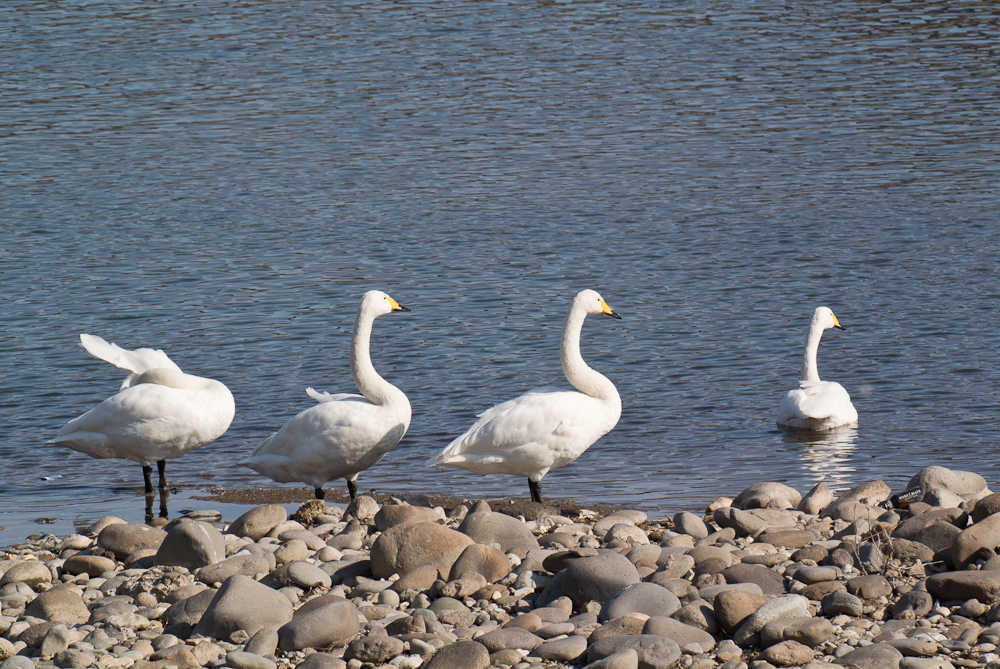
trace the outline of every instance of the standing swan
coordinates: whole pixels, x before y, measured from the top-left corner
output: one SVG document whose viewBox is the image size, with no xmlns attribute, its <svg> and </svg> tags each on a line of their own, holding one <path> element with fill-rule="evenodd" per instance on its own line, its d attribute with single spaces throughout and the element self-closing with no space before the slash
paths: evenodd
<svg viewBox="0 0 1000 669">
<path fill-rule="evenodd" d="M 823 331 L 830 328 L 845 329 L 828 307 L 818 307 L 814 312 L 804 350 L 801 377 L 799 388 L 788 391 L 778 410 L 777 423 L 788 428 L 816 431 L 824 431 L 856 423 L 858 419 L 858 414 L 846 390 L 838 383 L 830 381 L 821 381 L 817 369 L 817 351 Z"/>
<path fill-rule="evenodd" d="M 48 444 L 64 446 L 97 458 L 123 458 L 142 464 L 146 494 L 152 494 L 151 465 L 155 460 L 158 466 L 160 490 L 166 490 L 165 459 L 178 457 L 221 436 L 231 424 L 235 411 L 233 396 L 225 385 L 218 381 L 183 373 L 162 350 L 140 349 L 129 351 L 96 336 L 81 333 L 81 344 L 90 354 L 130 373 L 116 395 L 105 400 L 94 409 L 71 421 Z"/>
<path fill-rule="evenodd" d="M 597 292 L 583 289 L 574 299 L 564 326 L 560 352 L 562 369 L 567 379 L 579 392 L 538 389 L 487 410 L 470 429 L 455 440 L 429 463 L 461 468 L 481 475 L 499 473 L 527 476 L 532 500 L 541 503 L 540 481 L 549 470 L 570 464 L 598 439 L 615 427 L 621 415 L 621 399 L 613 383 L 586 364 L 580 353 L 579 341 L 584 319 L 589 314 L 602 314 L 620 319 Z"/>
<path fill-rule="evenodd" d="M 353 380 L 362 395 L 320 393 L 308 387 L 306 393 L 320 403 L 300 413 L 257 447 L 241 464 L 279 482 L 303 482 L 314 487 L 316 500 L 325 498 L 322 486 L 330 480 L 346 477 L 351 500 L 356 497 L 356 480 L 358 473 L 374 465 L 401 440 L 408 428 L 411 417 L 410 403 L 404 393 L 383 379 L 375 370 L 370 359 L 369 344 L 374 318 L 395 311 L 409 311 L 384 292 L 373 290 L 364 294 L 357 313 L 351 347 L 351 369 Z"/>
</svg>

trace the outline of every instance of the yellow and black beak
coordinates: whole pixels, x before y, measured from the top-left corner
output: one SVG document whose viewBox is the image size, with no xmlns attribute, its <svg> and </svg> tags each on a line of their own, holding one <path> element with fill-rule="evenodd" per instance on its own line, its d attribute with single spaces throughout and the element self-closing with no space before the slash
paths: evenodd
<svg viewBox="0 0 1000 669">
<path fill-rule="evenodd" d="M 398 311 L 409 312 L 409 309 L 401 305 L 392 298 L 387 296 L 389 302 L 391 307 L 391 311 Z"/>
<path fill-rule="evenodd" d="M 601 306 L 603 315 L 607 315 L 620 320 L 621 316 L 614 311 L 602 298 L 600 302 Z"/>
<path fill-rule="evenodd" d="M 835 315 L 831 314 L 831 315 L 833 319 L 834 327 L 837 329 L 845 330 L 846 332 L 846 327 L 843 326 L 839 321 Z"/>
</svg>

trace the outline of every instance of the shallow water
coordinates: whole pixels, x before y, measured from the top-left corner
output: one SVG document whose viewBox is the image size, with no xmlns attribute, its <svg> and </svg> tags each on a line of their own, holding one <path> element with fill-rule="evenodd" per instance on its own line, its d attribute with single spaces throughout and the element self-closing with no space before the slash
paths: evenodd
<svg viewBox="0 0 1000 669">
<path fill-rule="evenodd" d="M 996 486 L 1000 374 L 996 346 L 1000 84 L 997 53 L 1000 11 L 986 2 L 672 3 L 263 3 L 119 5 L 17 1 L 0 18 L 4 105 L 0 111 L 0 284 L 3 294 L 0 418 L 0 543 L 114 514 L 142 519 L 139 466 L 42 446 L 64 423 L 116 391 L 122 375 L 78 346 L 79 332 L 95 333 L 126 347 L 161 347 L 186 371 L 223 380 L 236 396 L 237 416 L 225 437 L 167 465 L 181 490 L 272 485 L 234 463 L 310 401 L 303 388 L 351 392 L 347 355 L 356 302 L 368 288 L 384 289 L 413 311 L 377 320 L 372 347 L 376 368 L 410 396 L 414 422 L 400 446 L 360 478 L 361 489 L 478 497 L 528 494 L 524 480 L 425 468 L 424 462 L 488 407 L 538 385 L 561 384 L 557 340 L 570 299 L 581 287 L 597 288 L 624 320 L 589 319 L 583 333 L 583 355 L 617 384 L 625 404 L 620 424 L 575 463 L 544 478 L 545 495 L 669 512 L 696 508 L 758 480 L 780 480 L 804 491 L 819 480 L 838 488 L 879 477 L 900 489 L 920 467 L 932 464 L 977 471 Z M 821 376 L 845 384 L 861 414 L 859 429 L 824 441 L 804 441 L 777 430 L 772 419 L 781 395 L 795 384 L 809 313 L 821 303 L 831 307 L 849 330 L 826 333 L 818 355 Z"/>
</svg>

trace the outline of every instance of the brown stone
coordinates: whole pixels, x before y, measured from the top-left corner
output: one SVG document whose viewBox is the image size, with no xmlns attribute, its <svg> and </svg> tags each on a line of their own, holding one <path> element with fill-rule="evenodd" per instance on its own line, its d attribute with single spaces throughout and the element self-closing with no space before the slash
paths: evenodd
<svg viewBox="0 0 1000 669">
<path fill-rule="evenodd" d="M 396 573 L 403 575 L 419 567 L 430 565 L 436 567 L 442 578 L 447 578 L 454 563 L 466 547 L 475 543 L 469 536 L 438 524 L 426 522 L 418 522 L 393 527 L 382 533 L 373 545 L 370 553 L 372 574 L 377 578 L 388 578 Z"/>
<path fill-rule="evenodd" d="M 734 633 L 745 621 L 751 615 L 761 606 L 773 597 L 766 595 L 753 593 L 740 590 L 724 590 L 716 595 L 714 602 L 714 610 L 719 627 L 729 634 Z"/>
</svg>

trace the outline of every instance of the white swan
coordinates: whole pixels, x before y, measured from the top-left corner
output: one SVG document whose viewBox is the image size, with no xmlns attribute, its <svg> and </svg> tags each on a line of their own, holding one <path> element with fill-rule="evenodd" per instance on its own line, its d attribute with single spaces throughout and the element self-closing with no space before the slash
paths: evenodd
<svg viewBox="0 0 1000 669">
<path fill-rule="evenodd" d="M 790 428 L 803 430 L 824 431 L 857 423 L 858 414 L 846 390 L 838 383 L 830 381 L 821 381 L 817 369 L 817 351 L 823 331 L 830 328 L 845 329 L 828 307 L 817 307 L 814 312 L 806 342 L 803 356 L 800 387 L 787 392 L 779 407 L 777 418 L 778 424 Z"/>
<path fill-rule="evenodd" d="M 81 333 L 80 342 L 90 354 L 129 372 L 118 393 L 63 427 L 55 438 L 45 444 L 65 446 L 96 458 L 123 458 L 142 464 L 146 494 L 152 494 L 151 463 L 157 462 L 159 474 L 159 489 L 166 489 L 165 459 L 178 457 L 216 439 L 226 432 L 234 416 L 235 404 L 229 389 L 219 381 L 183 373 L 162 350 L 140 349 L 129 351 L 96 336 Z"/>
<path fill-rule="evenodd" d="M 351 499 L 356 497 L 356 480 L 358 473 L 374 465 L 402 439 L 410 423 L 411 409 L 406 395 L 379 375 L 371 363 L 369 345 L 373 322 L 376 317 L 395 311 L 409 311 L 384 292 L 372 290 L 364 294 L 357 313 L 351 347 L 351 369 L 353 380 L 362 395 L 320 393 L 308 387 L 306 393 L 320 403 L 300 413 L 257 447 L 241 464 L 278 482 L 302 482 L 314 487 L 316 499 L 324 499 L 322 486 L 330 480 L 346 478 Z"/>
<path fill-rule="evenodd" d="M 567 379 L 579 392 L 538 389 L 496 406 L 482 414 L 473 426 L 428 463 L 461 468 L 480 475 L 500 473 L 528 476 L 532 501 L 541 502 L 540 481 L 550 469 L 566 466 L 576 459 L 592 444 L 617 425 L 621 412 L 621 401 L 618 391 L 611 381 L 587 365 L 580 354 L 579 341 L 584 320 L 588 314 L 603 314 L 620 319 L 597 292 L 583 289 L 574 299 L 564 326 L 560 352 L 563 371 Z"/>
</svg>

